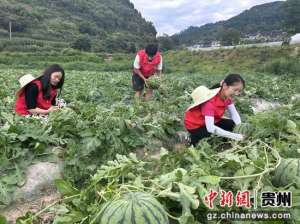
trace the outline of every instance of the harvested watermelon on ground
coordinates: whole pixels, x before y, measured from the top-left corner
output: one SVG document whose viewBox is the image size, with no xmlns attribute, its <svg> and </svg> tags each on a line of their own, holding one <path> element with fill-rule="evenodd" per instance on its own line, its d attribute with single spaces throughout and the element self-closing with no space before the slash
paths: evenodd
<svg viewBox="0 0 300 224">
<path fill-rule="evenodd" d="M 287 159 L 282 159 L 282 160 L 278 168 L 274 171 L 274 175 L 272 179 L 272 182 L 275 187 L 283 187 L 293 183 L 295 183 L 297 187 L 300 187 L 300 160 L 298 159 L 291 158 Z"/>
<path fill-rule="evenodd" d="M 124 194 L 121 198 L 107 203 L 102 209 L 100 213 L 100 224 L 136 224 L 142 223 L 155 224 L 168 224 L 169 222 L 167 214 L 163 207 L 155 198 L 148 194 L 141 192 L 132 192 Z"/>
</svg>

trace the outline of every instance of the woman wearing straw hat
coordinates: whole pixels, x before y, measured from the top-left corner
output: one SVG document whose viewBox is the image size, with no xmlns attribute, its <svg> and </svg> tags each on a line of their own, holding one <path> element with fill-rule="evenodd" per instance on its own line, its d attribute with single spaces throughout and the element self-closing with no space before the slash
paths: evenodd
<svg viewBox="0 0 300 224">
<path fill-rule="evenodd" d="M 34 115 L 47 115 L 52 112 L 56 111 L 59 108 L 56 106 L 57 89 L 62 89 L 64 82 L 64 78 L 65 74 L 63 68 L 56 64 L 51 66 L 45 70 L 42 76 L 36 78 L 29 74 L 22 76 L 19 80 L 21 87 L 17 93 L 17 97 L 15 107 L 15 112 L 21 116 Z"/>
<path fill-rule="evenodd" d="M 191 95 L 194 102 L 185 112 L 185 127 L 190 134 L 191 140 L 191 144 L 195 146 L 202 138 L 209 137 L 212 133 L 222 137 L 230 138 L 236 140 L 243 140 L 245 136 L 232 132 L 235 125 L 236 125 L 242 122 L 231 98 L 235 95 L 238 95 L 245 86 L 245 82 L 241 76 L 237 74 L 230 74 L 219 84 L 210 89 L 204 86 L 200 86 L 193 91 Z M 231 119 L 222 118 L 226 109 L 228 109 Z"/>
</svg>

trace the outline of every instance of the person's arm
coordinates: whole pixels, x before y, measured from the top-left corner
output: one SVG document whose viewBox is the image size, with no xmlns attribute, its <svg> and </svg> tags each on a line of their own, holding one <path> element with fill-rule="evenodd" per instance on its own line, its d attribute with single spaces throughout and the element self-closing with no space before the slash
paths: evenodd
<svg viewBox="0 0 300 224">
<path fill-rule="evenodd" d="M 225 130 L 219 127 L 214 124 L 214 115 L 215 107 L 213 103 L 214 102 L 208 101 L 204 103 L 201 109 L 201 111 L 205 118 L 205 125 L 208 132 L 220 136 L 237 140 L 242 140 L 243 138 L 243 136 L 239 134 L 233 133 Z"/>
<path fill-rule="evenodd" d="M 25 89 L 25 100 L 26 106 L 28 110 L 31 114 L 47 114 L 56 110 L 56 107 L 51 107 L 47 110 L 42 109 L 37 107 L 37 106 L 38 88 L 36 84 L 32 83 L 31 83 L 27 85 Z"/>
<path fill-rule="evenodd" d="M 214 117 L 212 116 L 205 116 L 205 122 L 206 128 L 209 133 L 218 135 L 219 136 L 228 138 L 236 140 L 243 140 L 244 137 L 240 134 L 235 133 L 227 131 L 219 127 L 214 124 Z"/>
<path fill-rule="evenodd" d="M 50 113 L 51 112 L 53 112 L 57 110 L 58 108 L 55 106 L 51 106 L 50 108 L 46 110 L 44 109 L 39 108 L 31 109 L 27 110 L 32 114 L 39 114 L 46 115 Z"/>
<path fill-rule="evenodd" d="M 239 114 L 235 107 L 236 106 L 232 103 L 233 104 L 228 105 L 228 111 L 232 120 L 233 120 L 236 125 L 240 124 L 241 123 L 241 119 Z"/>
<path fill-rule="evenodd" d="M 156 72 L 157 75 L 160 76 L 162 75 L 163 64 L 163 60 L 161 55 L 160 57 L 160 62 L 157 67 Z"/>
</svg>

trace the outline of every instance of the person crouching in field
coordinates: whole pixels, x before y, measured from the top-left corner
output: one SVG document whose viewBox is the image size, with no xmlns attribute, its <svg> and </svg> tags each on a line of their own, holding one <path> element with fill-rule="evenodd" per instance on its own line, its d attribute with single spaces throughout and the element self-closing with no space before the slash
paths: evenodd
<svg viewBox="0 0 300 224">
<path fill-rule="evenodd" d="M 232 132 L 234 126 L 241 123 L 241 119 L 236 109 L 232 100 L 232 96 L 239 94 L 245 86 L 245 82 L 241 76 L 237 74 L 229 74 L 221 83 L 214 86 L 210 89 L 204 86 L 200 86 L 193 91 L 191 95 L 193 99 L 194 103 L 186 110 L 184 123 L 186 128 L 190 135 L 191 144 L 195 146 L 202 138 L 209 137 L 211 134 L 236 140 L 243 140 L 246 136 Z M 227 108 L 229 112 L 231 119 L 222 118 Z"/>
<path fill-rule="evenodd" d="M 21 116 L 34 115 L 47 115 L 52 112 L 56 111 L 59 108 L 56 105 L 57 90 L 59 89 L 61 90 L 63 86 L 65 73 L 63 68 L 55 64 L 46 69 L 40 77 L 36 78 L 29 74 L 22 76 L 19 80 L 21 87 L 17 93 L 17 97 L 15 105 L 15 112 Z"/>
<path fill-rule="evenodd" d="M 133 88 L 135 92 L 135 97 L 140 97 L 144 88 L 145 85 L 146 87 L 146 91 L 145 98 L 149 100 L 152 96 L 153 92 L 149 85 L 148 79 L 156 73 L 161 76 L 162 72 L 162 57 L 159 51 L 158 50 L 158 46 L 154 44 L 149 44 L 145 49 L 138 51 L 134 61 L 133 69 L 132 82 Z"/>
</svg>

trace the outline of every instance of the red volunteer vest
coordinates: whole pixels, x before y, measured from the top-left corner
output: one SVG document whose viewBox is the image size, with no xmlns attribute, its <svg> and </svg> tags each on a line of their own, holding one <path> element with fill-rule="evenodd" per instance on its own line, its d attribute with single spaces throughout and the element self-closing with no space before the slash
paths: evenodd
<svg viewBox="0 0 300 224">
<path fill-rule="evenodd" d="M 185 117 L 184 121 L 185 127 L 187 130 L 191 130 L 203 127 L 205 126 L 205 112 L 202 108 L 204 104 L 209 103 L 212 105 L 213 114 L 214 118 L 214 123 L 218 123 L 222 118 L 226 110 L 228 105 L 232 104 L 232 99 L 228 98 L 230 99 L 222 100 L 220 97 L 220 93 L 219 93 L 211 99 L 197 106 L 192 108 L 189 110 L 185 112 Z"/>
<path fill-rule="evenodd" d="M 148 61 L 148 57 L 145 51 L 146 50 L 141 50 L 136 54 L 139 56 L 140 60 L 140 70 L 142 74 L 146 77 L 148 77 L 152 76 L 155 72 L 157 68 L 157 67 L 161 61 L 161 54 L 158 52 L 156 53 L 151 62 Z"/>
<path fill-rule="evenodd" d="M 38 87 L 37 105 L 35 106 L 38 108 L 46 110 L 50 108 L 52 106 L 51 103 L 57 93 L 57 90 L 53 88 L 51 88 L 51 95 L 49 100 L 43 98 L 42 87 L 41 81 L 39 80 L 35 80 L 30 83 L 35 83 Z M 30 113 L 27 108 L 25 98 L 25 93 L 24 89 L 18 97 L 17 95 L 17 98 L 15 106 L 15 112 L 20 115 L 25 116 L 25 115 L 29 115 Z"/>
</svg>

